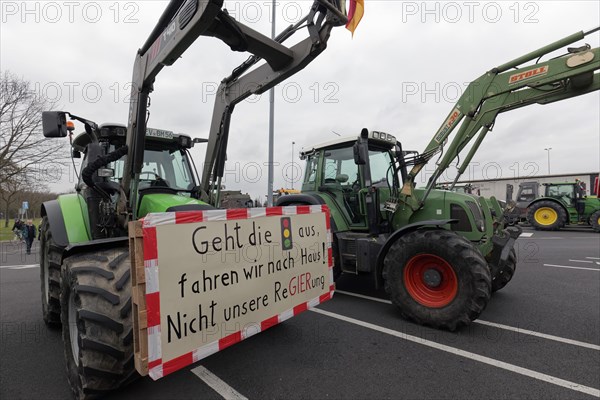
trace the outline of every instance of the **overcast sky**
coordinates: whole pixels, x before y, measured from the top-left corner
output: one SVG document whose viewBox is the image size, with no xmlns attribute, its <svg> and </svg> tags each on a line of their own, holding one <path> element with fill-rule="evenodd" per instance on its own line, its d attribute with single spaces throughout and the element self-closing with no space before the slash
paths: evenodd
<svg viewBox="0 0 600 400">
<path fill-rule="evenodd" d="M 578 31 L 600 26 L 599 1 L 466 1 L 462 2 L 382 1 L 366 0 L 364 17 L 353 38 L 345 28 L 334 28 L 327 50 L 307 68 L 276 88 L 275 187 L 290 187 L 292 158 L 296 164 L 295 187 L 299 187 L 300 162 L 297 155 L 301 147 L 336 138 L 336 134 L 357 135 L 362 127 L 394 134 L 406 148 L 422 151 L 437 130 L 468 83 L 494 67 Z M 30 81 L 35 90 L 57 101 L 60 108 L 95 121 L 127 123 L 129 84 L 135 55 L 155 25 L 167 2 L 159 1 L 33 2 L 1 1 L 0 66 Z M 474 179 L 548 174 L 547 151 L 550 146 L 551 173 L 580 173 L 600 170 L 600 93 L 594 93 L 544 106 L 535 105 L 501 115 L 473 161 L 470 177 Z M 215 38 L 200 38 L 176 64 L 162 71 L 155 84 L 149 126 L 187 133 L 193 137 L 207 137 L 216 87 L 248 54 L 234 52 Z M 267 190 L 268 94 L 239 105 L 233 115 L 225 183 L 228 189 L 239 189 L 264 198 Z M 225 6 L 236 19 L 270 36 L 270 0 L 251 1 L 225 1 Z M 280 1 L 277 10 L 277 32 L 299 19 L 312 2 L 304 1 Z M 53 190 L 67 191 L 75 184 L 66 171 L 58 181 L 50 183 Z M 599 32 L 574 45 L 600 46 Z M 201 145 L 194 152 L 199 169 L 205 156 Z M 306 37 L 305 30 L 295 36 Z"/>
</svg>

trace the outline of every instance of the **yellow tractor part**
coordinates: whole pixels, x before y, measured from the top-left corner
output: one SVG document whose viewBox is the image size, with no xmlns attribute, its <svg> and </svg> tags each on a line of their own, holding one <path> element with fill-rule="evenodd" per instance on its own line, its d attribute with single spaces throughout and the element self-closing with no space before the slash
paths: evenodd
<svg viewBox="0 0 600 400">
<path fill-rule="evenodd" d="M 555 223 L 558 219 L 558 213 L 553 208 L 547 207 L 542 207 L 535 211 L 534 216 L 535 222 L 541 225 L 545 226 L 549 226 Z"/>
</svg>

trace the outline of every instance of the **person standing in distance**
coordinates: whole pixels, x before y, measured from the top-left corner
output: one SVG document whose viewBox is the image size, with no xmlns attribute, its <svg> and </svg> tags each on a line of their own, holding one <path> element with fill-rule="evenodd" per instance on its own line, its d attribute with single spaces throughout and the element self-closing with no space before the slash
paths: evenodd
<svg viewBox="0 0 600 400">
<path fill-rule="evenodd" d="M 26 244 L 26 252 L 27 254 L 31 254 L 31 249 L 34 238 L 35 240 L 36 234 L 36 228 L 31 219 L 28 219 L 25 226 L 23 231 Z"/>
</svg>

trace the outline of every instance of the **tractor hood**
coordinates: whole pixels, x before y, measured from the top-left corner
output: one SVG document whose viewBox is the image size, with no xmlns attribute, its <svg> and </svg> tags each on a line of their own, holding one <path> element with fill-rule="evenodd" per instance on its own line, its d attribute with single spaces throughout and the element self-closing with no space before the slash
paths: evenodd
<svg viewBox="0 0 600 400">
<path fill-rule="evenodd" d="M 138 210 L 138 218 L 142 218 L 149 213 L 165 212 L 172 207 L 188 205 L 207 205 L 207 203 L 188 197 L 175 194 L 166 194 L 162 193 L 157 194 L 153 194 L 142 195 L 140 206 Z"/>
</svg>

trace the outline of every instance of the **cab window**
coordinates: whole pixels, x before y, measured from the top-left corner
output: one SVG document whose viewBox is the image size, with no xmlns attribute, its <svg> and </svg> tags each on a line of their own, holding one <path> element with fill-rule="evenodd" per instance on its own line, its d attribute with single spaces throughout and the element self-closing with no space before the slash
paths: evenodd
<svg viewBox="0 0 600 400">
<path fill-rule="evenodd" d="M 383 183 L 387 184 L 388 178 L 388 173 L 393 173 L 390 171 L 390 166 L 392 165 L 389 152 L 385 151 L 376 151 L 370 150 L 369 155 L 371 175 L 372 184 Z M 389 176 L 390 182 L 391 180 L 391 176 Z"/>
<path fill-rule="evenodd" d="M 307 160 L 307 165 L 305 173 L 305 177 L 304 182 L 307 183 L 314 183 L 316 179 L 317 173 L 317 161 L 316 157 L 312 156 L 310 156 Z"/>
<path fill-rule="evenodd" d="M 323 180 L 324 184 L 332 183 L 345 184 L 351 184 L 359 179 L 359 173 L 358 166 L 354 163 L 353 148 L 344 148 L 342 149 L 334 149 L 325 151 L 324 156 L 324 161 Z"/>
</svg>

